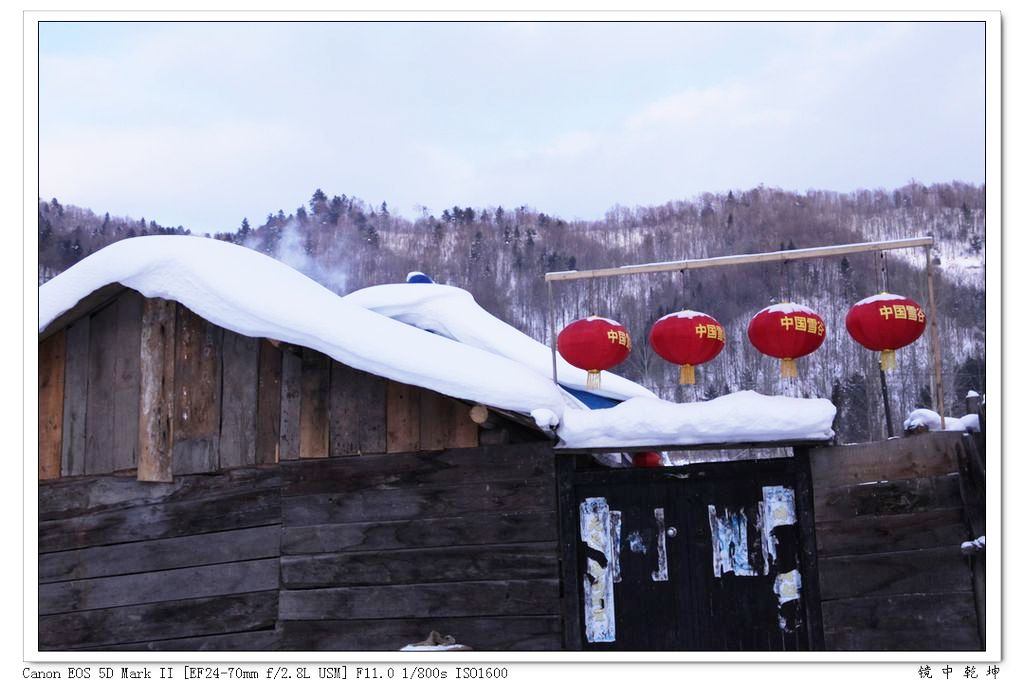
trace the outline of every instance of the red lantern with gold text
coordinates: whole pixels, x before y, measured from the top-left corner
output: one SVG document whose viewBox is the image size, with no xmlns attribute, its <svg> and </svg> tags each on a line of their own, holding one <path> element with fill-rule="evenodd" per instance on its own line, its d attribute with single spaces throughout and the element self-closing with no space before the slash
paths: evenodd
<svg viewBox="0 0 1024 683">
<path fill-rule="evenodd" d="M 753 317 L 748 326 L 748 337 L 757 350 L 764 354 L 781 359 L 781 377 L 797 377 L 797 370 L 795 360 L 816 350 L 823 342 L 825 335 L 825 325 L 820 316 L 809 308 L 794 303 L 783 303 L 764 308 Z"/>
<path fill-rule="evenodd" d="M 846 327 L 851 336 L 861 345 L 871 350 L 881 352 L 880 362 L 882 370 L 888 370 L 895 367 L 895 351 L 914 342 L 924 332 L 926 325 L 926 317 L 922 308 L 914 300 L 894 294 L 883 293 L 861 300 L 852 306 L 846 317 Z"/>
<path fill-rule="evenodd" d="M 724 329 L 714 317 L 695 311 L 685 310 L 662 317 L 652 326 L 649 338 L 652 347 L 658 355 L 670 362 L 681 365 L 679 384 L 695 384 L 695 375 L 694 366 L 707 362 L 715 358 L 724 349 L 725 337 Z"/>
<path fill-rule="evenodd" d="M 569 364 L 588 371 L 586 386 L 588 390 L 600 389 L 600 371 L 609 369 L 623 362 L 628 356 L 631 350 L 631 339 L 624 326 L 613 320 L 595 316 L 569 323 L 557 336 L 557 350 Z"/>
</svg>

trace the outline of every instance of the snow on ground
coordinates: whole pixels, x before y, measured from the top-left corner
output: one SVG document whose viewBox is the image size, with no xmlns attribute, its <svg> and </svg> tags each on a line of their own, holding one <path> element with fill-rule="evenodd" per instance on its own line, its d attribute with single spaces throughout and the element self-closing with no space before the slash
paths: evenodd
<svg viewBox="0 0 1024 683">
<path fill-rule="evenodd" d="M 353 303 L 388 317 L 521 363 L 537 373 L 550 377 L 552 360 L 550 348 L 490 314 L 477 304 L 470 293 L 460 288 L 436 284 L 423 284 L 413 287 L 402 284 L 389 284 L 362 289 L 343 297 L 344 301 Z M 616 399 L 639 397 L 655 398 L 655 394 L 638 384 L 609 372 L 602 372 L 600 391 L 586 389 L 587 372 L 570 365 L 558 355 L 558 383 L 577 389 Z"/>
<path fill-rule="evenodd" d="M 602 373 L 602 395 L 628 400 L 612 408 L 592 411 L 550 381 L 550 349 L 482 310 L 467 292 L 453 287 L 425 283 L 377 286 L 341 297 L 285 264 L 250 249 L 212 239 L 188 236 L 149 236 L 119 241 L 89 256 L 39 288 L 39 331 L 96 289 L 117 282 L 148 297 L 176 300 L 212 323 L 248 337 L 266 337 L 318 350 L 351 367 L 454 397 L 532 416 L 542 430 L 556 429 L 562 446 L 574 448 L 798 440 L 828 440 L 836 409 L 826 399 L 801 399 L 743 391 L 703 403 L 677 404 L 659 399 L 643 387 L 611 373 Z M 585 387 L 586 373 L 561 362 L 558 379 L 573 387 Z"/>
<path fill-rule="evenodd" d="M 837 411 L 830 401 L 823 399 L 804 399 L 781 396 L 765 396 L 753 391 L 742 391 L 700 403 L 678 404 L 658 399 L 640 398 L 630 399 L 613 408 L 592 411 L 569 409 L 564 412 L 558 434 L 562 441 L 560 447 L 572 448 L 662 445 L 687 445 L 707 443 L 736 443 L 793 440 L 828 440 L 834 436 L 831 425 Z"/>
<path fill-rule="evenodd" d="M 930 431 L 941 431 L 940 415 L 936 412 L 928 409 L 917 409 L 911 412 L 903 424 L 904 430 L 908 430 L 923 426 Z M 970 414 L 959 418 L 946 416 L 945 421 L 945 431 L 979 431 L 979 424 L 978 415 Z"/>
</svg>

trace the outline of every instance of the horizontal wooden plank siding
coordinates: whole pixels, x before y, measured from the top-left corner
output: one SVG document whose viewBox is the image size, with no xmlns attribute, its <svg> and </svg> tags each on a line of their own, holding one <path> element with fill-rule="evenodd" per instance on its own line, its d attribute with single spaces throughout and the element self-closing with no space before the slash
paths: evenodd
<svg viewBox="0 0 1024 683">
<path fill-rule="evenodd" d="M 192 536 L 114 544 L 44 554 L 39 561 L 39 578 L 41 584 L 124 574 L 155 572 L 172 569 L 278 557 L 280 553 L 280 526 L 274 525 L 209 533 L 198 539 Z"/>
<path fill-rule="evenodd" d="M 957 456 L 960 433 L 934 433 L 876 443 L 813 449 L 811 457 L 822 615 L 826 647 L 835 650 L 978 650 L 981 646 L 970 565 L 960 552 L 960 543 L 970 539 L 964 516 Z"/>
<path fill-rule="evenodd" d="M 427 615 L 439 617 L 454 616 L 477 616 L 481 614 L 518 616 L 531 615 L 553 615 L 559 603 L 559 581 L 555 579 L 524 581 L 490 581 L 409 585 L 389 585 L 301 590 L 281 590 L 280 617 L 282 621 L 308 619 L 380 619 L 421 617 Z"/>
<path fill-rule="evenodd" d="M 91 646 L 114 645 L 121 642 L 135 643 L 179 637 L 207 636 L 242 631 L 273 630 L 278 614 L 278 591 L 267 591 L 254 593 L 168 602 L 160 602 L 122 607 L 74 612 L 39 617 L 39 650 L 83 649 Z"/>
<path fill-rule="evenodd" d="M 460 643 L 471 643 L 474 650 L 494 651 L 513 650 L 561 650 L 562 630 L 560 617 L 432 617 L 418 619 L 324 620 L 292 621 L 283 629 L 280 646 L 283 650 L 317 651 L 344 650 L 369 651 L 395 651 L 410 643 L 422 641 L 432 630 L 454 636 Z"/>
<path fill-rule="evenodd" d="M 557 573 L 557 556 L 554 542 L 535 544 L 494 545 L 482 549 L 472 546 L 308 555 L 281 558 L 282 585 L 287 588 L 307 588 L 372 585 L 384 582 L 391 584 L 420 584 L 438 582 L 547 578 Z"/>
<path fill-rule="evenodd" d="M 534 542 L 553 538 L 556 533 L 556 516 L 552 511 L 483 513 L 461 518 L 456 523 L 439 524 L 436 519 L 404 520 L 389 522 L 367 522 L 305 526 L 290 526 L 282 529 L 282 550 L 288 554 L 323 553 L 439 547 L 478 544 Z"/>
<path fill-rule="evenodd" d="M 245 641 L 222 638 L 245 632 L 252 643 L 261 642 L 275 648 L 280 565 L 280 475 L 275 469 L 243 468 L 220 474 L 178 475 L 173 482 L 144 482 L 131 478 L 104 476 L 56 480 L 40 486 L 39 561 L 39 643 L 41 649 L 173 649 L 207 636 L 227 647 Z"/>
<path fill-rule="evenodd" d="M 171 482 L 145 482 L 132 478 L 101 476 L 67 478 L 44 482 L 39 491 L 39 645 L 44 650 L 100 649 L 104 650 L 397 649 L 440 627 L 476 649 L 558 649 L 561 645 L 561 595 L 552 452 L 547 443 L 406 454 L 379 454 L 236 468 L 213 474 L 177 475 Z"/>
<path fill-rule="evenodd" d="M 39 593 L 39 614 L 49 614 L 204 597 L 277 589 L 279 558 L 261 560 L 235 561 L 223 564 L 52 583 L 41 586 Z"/>
<path fill-rule="evenodd" d="M 548 443 L 375 455 L 282 465 L 281 647 L 288 649 L 395 649 L 426 637 L 431 629 L 447 628 L 466 644 L 477 649 L 553 649 L 561 646 L 559 559 L 555 513 L 554 455 Z"/>
<path fill-rule="evenodd" d="M 926 651 L 936 649 L 937 642 L 942 645 L 941 649 L 953 651 L 978 649 L 978 641 L 973 632 L 976 626 L 974 595 L 970 592 L 955 592 L 854 598 L 830 601 L 823 604 L 823 615 L 829 625 L 825 635 L 838 650 L 904 651 Z"/>
</svg>

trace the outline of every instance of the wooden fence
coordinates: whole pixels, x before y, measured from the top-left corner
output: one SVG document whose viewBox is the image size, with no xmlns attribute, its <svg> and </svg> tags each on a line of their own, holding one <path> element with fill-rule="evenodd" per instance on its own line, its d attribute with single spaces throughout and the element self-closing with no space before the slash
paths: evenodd
<svg viewBox="0 0 1024 683">
<path fill-rule="evenodd" d="M 960 460 L 968 434 L 949 432 L 925 434 L 882 442 L 811 449 L 822 612 L 826 650 L 981 650 L 980 628 L 970 565 L 960 552 L 960 543 L 972 539 L 961 494 Z"/>
</svg>

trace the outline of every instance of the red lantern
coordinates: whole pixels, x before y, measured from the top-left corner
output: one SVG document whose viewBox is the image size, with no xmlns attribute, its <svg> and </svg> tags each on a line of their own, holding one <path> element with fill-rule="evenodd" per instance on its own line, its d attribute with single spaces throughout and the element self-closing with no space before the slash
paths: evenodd
<svg viewBox="0 0 1024 683">
<path fill-rule="evenodd" d="M 825 325 L 820 316 L 809 308 L 794 303 L 783 303 L 764 308 L 755 315 L 748 325 L 748 336 L 751 342 L 760 353 L 782 359 L 781 372 L 782 377 L 797 377 L 795 359 L 810 354 L 822 344 L 825 336 Z"/>
<path fill-rule="evenodd" d="M 645 468 L 660 467 L 662 463 L 661 453 L 657 452 L 640 452 L 632 454 L 632 465 L 636 468 Z"/>
<path fill-rule="evenodd" d="M 564 328 L 559 334 L 557 340 L 557 349 L 564 359 L 573 366 L 588 371 L 586 386 L 588 390 L 600 389 L 600 370 L 606 370 L 619 364 L 627 358 L 631 349 L 631 339 L 624 326 L 613 320 L 595 316 L 591 316 L 586 319 L 575 321 Z"/>
<path fill-rule="evenodd" d="M 863 346 L 871 350 L 881 352 L 880 364 L 883 370 L 895 368 L 895 350 L 911 344 L 924 332 L 926 325 L 926 317 L 921 306 L 911 299 L 893 294 L 883 293 L 861 300 L 852 306 L 846 317 L 846 327 L 851 336 Z"/>
<path fill-rule="evenodd" d="M 651 345 L 657 354 L 669 362 L 681 365 L 679 384 L 695 384 L 694 366 L 710 361 L 722 351 L 725 341 L 725 331 L 715 318 L 689 309 L 661 317 L 652 327 L 649 338 Z"/>
</svg>

